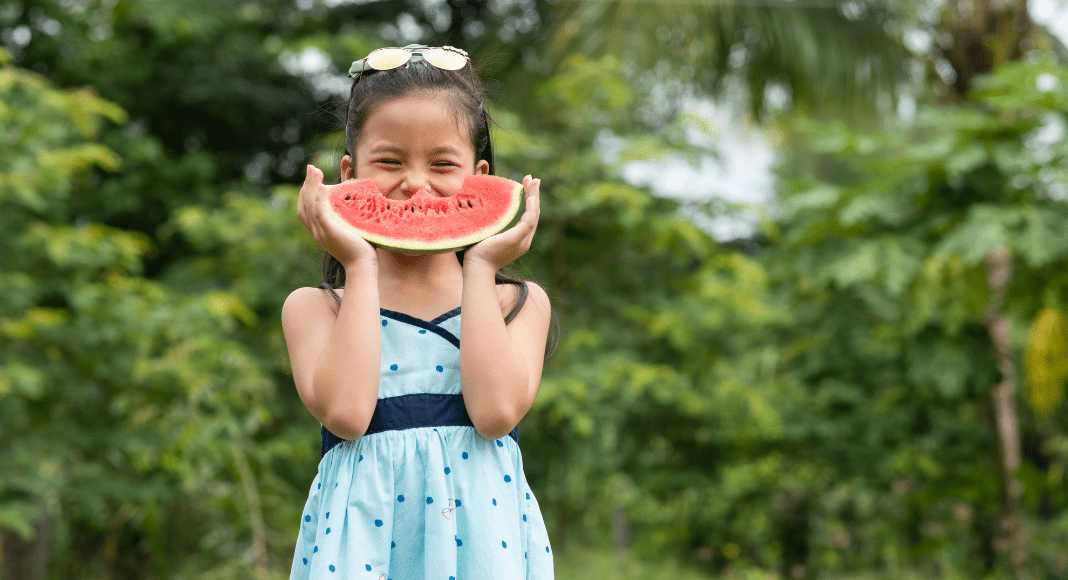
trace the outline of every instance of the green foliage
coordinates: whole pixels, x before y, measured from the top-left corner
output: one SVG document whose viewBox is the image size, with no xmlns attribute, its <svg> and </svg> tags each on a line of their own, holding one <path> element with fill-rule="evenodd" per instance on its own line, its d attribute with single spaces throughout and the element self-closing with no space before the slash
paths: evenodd
<svg viewBox="0 0 1068 580">
<path fill-rule="evenodd" d="M 755 118 L 768 117 L 790 109 L 836 118 L 873 119 L 908 81 L 910 56 L 896 36 L 905 13 L 901 2 L 872 1 L 811 3 L 677 2 L 621 2 L 609 0 L 558 3 L 551 11 L 554 21 L 547 52 L 557 62 L 564 62 L 574 54 L 617 56 L 628 64 L 628 78 L 662 97 L 646 104 L 655 111 L 696 89 L 699 94 L 738 98 Z"/>
<path fill-rule="evenodd" d="M 550 526 L 560 577 L 997 578 L 1005 575 L 992 535 L 1000 502 L 985 394 L 998 379 L 984 320 L 988 299 L 984 259 L 996 247 L 1011 249 L 1014 271 L 1005 306 L 1013 322 L 1013 341 L 1045 395 L 1024 422 L 1025 457 L 1020 472 L 1034 577 L 1062 577 L 1068 567 L 1065 406 L 1048 405 L 1064 381 L 1055 339 L 1024 341 L 1040 312 L 1068 312 L 1068 244 L 1064 236 L 1068 146 L 1054 136 L 1068 106 L 1068 71 L 1047 60 L 1022 61 L 977 81 L 970 101 L 960 106 L 920 106 L 911 122 L 871 133 L 845 123 L 799 123 L 789 128 L 779 171 L 779 200 L 748 254 L 715 241 L 686 217 L 716 208 L 659 198 L 621 178 L 626 162 L 709 154 L 685 137 L 699 122 L 663 107 L 634 78 L 636 42 L 603 59 L 563 55 L 552 75 L 523 41 L 544 33 L 534 28 L 485 62 L 495 97 L 486 103 L 501 126 L 493 135 L 501 175 L 543 178 L 543 221 L 520 270 L 547 287 L 561 321 L 559 349 L 548 359 L 540 396 L 520 427 L 526 470 Z M 298 515 L 318 459 L 318 426 L 295 395 L 278 320 L 282 301 L 294 287 L 317 284 L 317 248 L 295 217 L 295 171 L 309 159 L 333 172 L 336 158 L 332 97 L 281 63 L 315 46 L 341 71 L 406 9 L 432 39 L 471 31 L 438 30 L 424 3 L 393 1 L 354 4 L 132 0 L 40 1 L 0 9 L 5 42 L 24 24 L 34 39 L 0 55 L 0 436 L 16 444 L 0 454 L 0 553 L 47 553 L 47 578 L 283 578 L 287 572 Z M 722 7 L 709 54 L 672 35 L 664 51 L 684 64 L 721 62 L 736 43 L 748 50 L 741 77 L 807 89 L 815 77 L 757 78 L 769 62 L 809 62 L 826 10 L 812 10 L 793 28 L 776 29 L 770 10 Z M 491 45 L 528 10 L 605 13 L 605 2 L 554 8 L 516 2 L 477 44 Z M 667 23 L 694 15 L 616 3 L 619 11 L 648 9 Z M 31 577 L 11 558 L 0 560 L 0 575 Z M 767 23 L 759 34 L 727 35 L 747 22 Z M 801 35 L 803 48 L 790 55 L 778 41 Z"/>
<path fill-rule="evenodd" d="M 1048 61 L 1013 64 L 977 82 L 969 103 L 961 107 L 922 106 L 910 123 L 875 133 L 858 133 L 843 125 L 799 124 L 780 171 L 781 217 L 775 222 L 763 256 L 777 293 L 789 299 L 797 318 L 780 336 L 793 355 L 791 379 L 815 401 L 831 403 L 811 408 L 823 423 L 810 441 L 814 449 L 843 448 L 820 472 L 836 483 L 827 493 L 813 492 L 809 516 L 817 538 L 810 560 L 830 569 L 915 564 L 934 570 L 968 570 L 976 576 L 999 568 L 998 551 L 976 530 L 993 525 L 1000 501 L 987 421 L 987 390 L 999 380 L 986 330 L 987 288 L 985 259 L 995 248 L 1008 247 L 1013 257 L 1012 280 L 1004 308 L 1014 321 L 1014 351 L 1025 351 L 1025 327 L 1042 307 L 1061 307 L 1067 291 L 1068 248 L 1058 230 L 1068 217 L 1064 193 L 1053 176 L 1068 162 L 1068 149 L 1042 136 L 1048 125 L 1064 124 L 1063 98 L 1065 69 Z M 1026 445 L 1020 474 L 1033 533 L 1047 539 L 1029 546 L 1035 577 L 1062 574 L 1065 563 L 1053 556 L 1045 542 L 1064 542 L 1061 454 L 1046 444 L 1034 449 Z M 1059 441 L 1064 413 L 1056 413 L 1042 422 L 1023 421 L 1023 441 Z"/>
</svg>

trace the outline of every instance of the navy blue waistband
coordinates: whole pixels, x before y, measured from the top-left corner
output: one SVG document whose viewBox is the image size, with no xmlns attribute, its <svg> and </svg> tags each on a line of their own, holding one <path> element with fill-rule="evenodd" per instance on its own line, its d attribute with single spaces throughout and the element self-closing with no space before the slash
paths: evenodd
<svg viewBox="0 0 1068 580">
<path fill-rule="evenodd" d="M 379 399 L 365 435 L 386 431 L 423 427 L 456 426 L 473 426 L 465 407 L 462 394 L 435 394 L 419 393 Z M 324 425 L 321 430 L 322 438 L 321 457 L 344 440 L 327 430 Z M 518 443 L 518 426 L 508 434 Z"/>
</svg>

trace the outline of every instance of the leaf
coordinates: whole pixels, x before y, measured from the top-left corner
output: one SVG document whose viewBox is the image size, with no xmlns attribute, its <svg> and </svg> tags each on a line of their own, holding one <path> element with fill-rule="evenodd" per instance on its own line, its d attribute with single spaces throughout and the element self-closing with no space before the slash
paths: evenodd
<svg viewBox="0 0 1068 580">
<path fill-rule="evenodd" d="M 1018 252 L 1031 267 L 1038 268 L 1048 264 L 1068 257 L 1068 238 L 1065 234 L 1064 226 L 1068 221 L 1068 216 L 1063 211 L 1047 208 L 1029 208 L 1023 214 L 1025 218 L 1023 230 L 1017 239 L 1016 248 Z"/>
<path fill-rule="evenodd" d="M 841 188 L 825 184 L 820 184 L 809 189 L 785 198 L 781 205 L 784 212 L 788 217 L 807 210 L 820 210 L 829 208 L 838 203 L 841 195 Z"/>
<path fill-rule="evenodd" d="M 923 343 L 913 346 L 908 353 L 908 378 L 916 384 L 925 387 L 932 387 L 944 398 L 950 400 L 960 399 L 964 394 L 970 370 L 973 363 L 966 351 L 945 338 L 938 338 L 933 344 Z"/>
<path fill-rule="evenodd" d="M 919 248 L 914 244 L 906 243 L 912 240 L 903 240 L 887 237 L 882 246 L 884 283 L 889 294 L 896 298 L 900 297 L 911 281 L 915 278 L 923 263 L 923 248 Z"/>
<path fill-rule="evenodd" d="M 864 241 L 853 245 L 830 263 L 829 278 L 840 287 L 845 288 L 874 279 L 879 269 L 879 248 L 877 243 L 870 241 Z"/>
<path fill-rule="evenodd" d="M 1032 322 L 1028 337 L 1024 363 L 1025 374 L 1028 386 L 1027 399 L 1038 417 L 1047 417 L 1062 403 L 1065 381 L 1068 375 L 1068 318 L 1055 308 L 1047 307 L 1040 311 Z"/>
<path fill-rule="evenodd" d="M 6 502 L 0 505 L 0 529 L 5 529 L 13 531 L 24 541 L 28 541 L 32 539 L 34 535 L 33 526 L 34 521 L 40 517 L 39 510 L 36 506 L 23 502 Z"/>
<path fill-rule="evenodd" d="M 894 224 L 900 222 L 905 212 L 903 205 L 904 196 L 899 195 L 889 196 L 879 193 L 860 194 L 846 204 L 838 213 L 838 219 L 842 225 L 849 226 L 869 220 L 875 220 L 881 223 Z"/>
<path fill-rule="evenodd" d="M 959 177 L 979 167 L 988 161 L 989 157 L 987 150 L 982 144 L 977 143 L 973 143 L 961 150 L 955 151 L 946 158 L 944 165 L 947 175 L 951 178 Z"/>
<path fill-rule="evenodd" d="M 1019 222 L 1021 217 L 1018 210 L 1001 206 L 982 204 L 970 208 L 964 221 L 950 230 L 936 247 L 935 254 L 958 254 L 962 256 L 966 264 L 973 265 L 982 262 L 988 254 L 1001 247 L 1010 246 L 1011 238 L 1007 228 Z"/>
</svg>

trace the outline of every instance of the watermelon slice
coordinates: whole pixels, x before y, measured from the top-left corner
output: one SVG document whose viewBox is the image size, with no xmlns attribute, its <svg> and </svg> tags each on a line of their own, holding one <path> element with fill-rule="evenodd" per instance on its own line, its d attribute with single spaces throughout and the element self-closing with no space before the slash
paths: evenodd
<svg viewBox="0 0 1068 580">
<path fill-rule="evenodd" d="M 406 253 L 445 253 L 468 247 L 503 230 L 510 225 L 518 213 L 522 203 L 523 184 L 501 177 L 488 175 L 468 175 L 457 193 L 448 197 L 431 196 L 422 188 L 407 200 L 394 200 L 383 197 L 374 179 L 351 180 L 332 187 L 329 194 L 329 210 L 333 217 L 349 229 L 375 245 Z"/>
</svg>

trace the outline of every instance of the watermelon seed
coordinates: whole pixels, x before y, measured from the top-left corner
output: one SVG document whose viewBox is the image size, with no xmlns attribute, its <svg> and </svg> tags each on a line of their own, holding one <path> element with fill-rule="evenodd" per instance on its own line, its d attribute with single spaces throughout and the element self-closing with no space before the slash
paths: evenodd
<svg viewBox="0 0 1068 580">
<path fill-rule="evenodd" d="M 346 201 L 348 201 L 352 199 L 351 195 L 347 195 L 345 198 Z"/>
<path fill-rule="evenodd" d="M 469 208 L 473 208 L 473 205 L 471 201 L 469 199 L 467 202 Z"/>
</svg>

